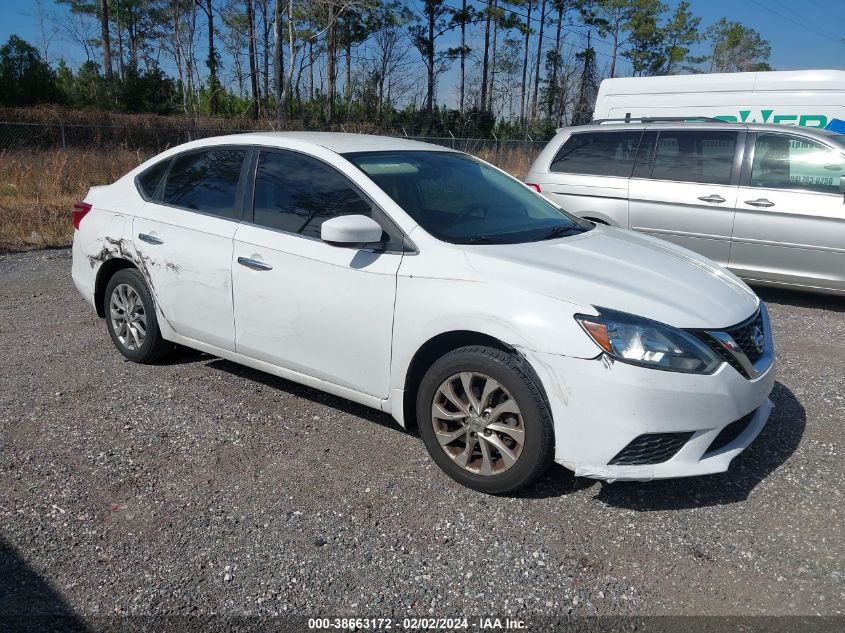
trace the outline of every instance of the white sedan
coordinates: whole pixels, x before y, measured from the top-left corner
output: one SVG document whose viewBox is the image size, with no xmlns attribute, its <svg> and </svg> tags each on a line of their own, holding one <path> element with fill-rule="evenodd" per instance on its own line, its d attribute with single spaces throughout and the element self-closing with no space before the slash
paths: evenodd
<svg viewBox="0 0 845 633">
<path fill-rule="evenodd" d="M 128 360 L 151 363 L 179 344 L 299 382 L 390 413 L 402 427 L 416 424 L 434 461 L 457 482 L 487 493 L 510 493 L 533 482 L 553 460 L 587 478 L 641 480 L 722 472 L 767 423 L 774 377 L 774 352 L 766 307 L 741 280 L 706 258 L 659 240 L 593 224 L 570 215 L 497 168 L 468 155 L 437 146 L 393 138 L 327 133 L 257 133 L 204 139 L 167 150 L 110 185 L 94 187 L 74 211 L 73 278 L 76 286 L 104 320 L 115 346 Z"/>
</svg>

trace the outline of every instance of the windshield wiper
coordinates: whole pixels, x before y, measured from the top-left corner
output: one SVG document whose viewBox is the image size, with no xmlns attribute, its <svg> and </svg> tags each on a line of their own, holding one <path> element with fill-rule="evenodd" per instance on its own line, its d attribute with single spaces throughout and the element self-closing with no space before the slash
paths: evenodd
<svg viewBox="0 0 845 633">
<path fill-rule="evenodd" d="M 560 225 L 553 228 L 539 237 L 538 240 L 547 240 L 566 235 L 570 235 L 582 233 L 589 229 L 576 226 L 566 226 Z"/>
<path fill-rule="evenodd" d="M 461 243 L 470 244 L 498 244 L 502 243 L 501 240 L 495 238 L 495 237 L 487 235 L 478 235 L 466 239 Z"/>
</svg>

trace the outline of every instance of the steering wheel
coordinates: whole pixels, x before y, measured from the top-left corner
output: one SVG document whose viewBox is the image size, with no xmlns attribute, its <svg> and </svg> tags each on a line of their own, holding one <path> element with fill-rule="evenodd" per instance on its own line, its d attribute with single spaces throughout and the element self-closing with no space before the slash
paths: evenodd
<svg viewBox="0 0 845 633">
<path fill-rule="evenodd" d="M 454 226 L 460 223 L 474 211 L 481 211 L 484 217 L 487 212 L 487 207 L 482 203 L 478 202 L 474 202 L 465 206 L 452 224 Z"/>
</svg>

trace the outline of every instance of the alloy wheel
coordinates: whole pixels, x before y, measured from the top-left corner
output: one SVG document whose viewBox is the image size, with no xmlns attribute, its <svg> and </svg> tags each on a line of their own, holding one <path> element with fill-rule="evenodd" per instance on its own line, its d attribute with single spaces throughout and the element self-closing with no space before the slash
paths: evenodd
<svg viewBox="0 0 845 633">
<path fill-rule="evenodd" d="M 127 284 L 118 284 L 111 294 L 109 307 L 110 317 L 113 329 L 120 343 L 129 350 L 135 351 L 142 347 L 146 339 L 147 333 L 147 318 L 141 298 L 134 288 Z"/>
<path fill-rule="evenodd" d="M 465 371 L 455 374 L 444 380 L 435 392 L 431 412 L 432 423 L 436 437 L 442 449 L 458 465 L 469 472 L 486 476 L 497 475 L 506 471 L 516 463 L 524 448 L 525 428 L 518 404 L 505 387 L 493 378 L 482 373 Z"/>
</svg>

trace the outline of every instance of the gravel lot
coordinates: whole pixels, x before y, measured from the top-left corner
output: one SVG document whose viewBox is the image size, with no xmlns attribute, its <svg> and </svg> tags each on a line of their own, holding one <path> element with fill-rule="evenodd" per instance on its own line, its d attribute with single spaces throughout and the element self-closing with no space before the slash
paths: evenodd
<svg viewBox="0 0 845 633">
<path fill-rule="evenodd" d="M 404 432 L 387 416 L 332 396 L 202 354 L 185 351 L 160 367 L 125 363 L 110 342 L 104 325 L 72 287 L 69 251 L 42 251 L 0 258 L 0 612 L 69 608 L 82 620 L 116 614 L 284 614 L 374 617 L 479 615 L 580 614 L 843 614 L 845 603 L 843 414 L 845 401 L 845 300 L 761 290 L 771 309 L 780 366 L 773 418 L 756 442 L 723 475 L 643 484 L 608 484 L 576 478 L 559 466 L 525 495 L 515 498 L 490 498 L 459 487 L 432 465 L 418 436 Z"/>
</svg>

